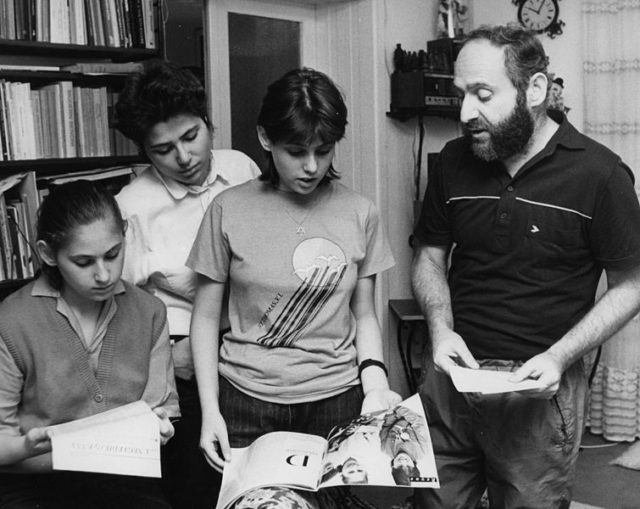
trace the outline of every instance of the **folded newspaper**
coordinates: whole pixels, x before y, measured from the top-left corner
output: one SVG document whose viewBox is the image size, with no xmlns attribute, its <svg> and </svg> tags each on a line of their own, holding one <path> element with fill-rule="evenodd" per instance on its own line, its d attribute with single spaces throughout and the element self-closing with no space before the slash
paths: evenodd
<svg viewBox="0 0 640 509">
<path fill-rule="evenodd" d="M 47 428 L 52 444 L 52 461 L 54 470 L 65 470 L 156 477 L 161 477 L 160 458 L 160 443 L 159 420 L 146 402 L 138 401 L 98 414 Z"/>
<path fill-rule="evenodd" d="M 417 393 L 390 410 L 365 414 L 334 428 L 326 438 L 314 435 L 291 432 L 274 432 L 263 435 L 246 448 L 232 449 L 231 462 L 225 465 L 221 490 L 216 509 L 228 509 L 245 494 L 254 489 L 272 486 L 281 486 L 310 491 L 315 491 L 330 486 L 355 484 L 364 485 L 439 488 L 439 483 L 428 426 L 421 400 Z"/>
</svg>

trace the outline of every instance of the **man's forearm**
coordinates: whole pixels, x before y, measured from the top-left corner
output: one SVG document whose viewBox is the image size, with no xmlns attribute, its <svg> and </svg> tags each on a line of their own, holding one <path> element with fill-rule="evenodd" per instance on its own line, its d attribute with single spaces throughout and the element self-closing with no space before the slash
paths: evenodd
<svg viewBox="0 0 640 509">
<path fill-rule="evenodd" d="M 620 279 L 615 281 L 587 314 L 556 343 L 549 348 L 548 352 L 557 358 L 565 369 L 593 349 L 603 343 L 626 324 L 640 309 L 640 268 L 621 274 L 613 274 L 609 281 Z"/>
<path fill-rule="evenodd" d="M 414 296 L 426 320 L 432 335 L 437 334 L 438 330 L 445 328 L 449 330 L 453 329 L 453 317 L 450 296 L 450 291 L 446 276 L 446 256 L 442 259 L 435 261 L 424 249 L 416 253 L 412 267 L 412 284 Z"/>
</svg>

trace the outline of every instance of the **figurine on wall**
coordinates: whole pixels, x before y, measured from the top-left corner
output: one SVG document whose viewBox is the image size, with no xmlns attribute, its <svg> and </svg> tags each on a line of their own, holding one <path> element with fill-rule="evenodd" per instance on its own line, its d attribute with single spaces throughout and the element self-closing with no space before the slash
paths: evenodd
<svg viewBox="0 0 640 509">
<path fill-rule="evenodd" d="M 564 105 L 564 99 L 563 95 L 564 89 L 564 79 L 560 77 L 556 77 L 552 79 L 550 90 L 548 97 L 548 101 L 547 105 L 549 109 L 560 111 L 566 114 L 571 110 Z"/>
<path fill-rule="evenodd" d="M 468 0 L 440 0 L 438 7 L 437 28 L 437 33 L 439 38 L 461 38 L 469 28 L 468 24 L 470 17 Z"/>
</svg>

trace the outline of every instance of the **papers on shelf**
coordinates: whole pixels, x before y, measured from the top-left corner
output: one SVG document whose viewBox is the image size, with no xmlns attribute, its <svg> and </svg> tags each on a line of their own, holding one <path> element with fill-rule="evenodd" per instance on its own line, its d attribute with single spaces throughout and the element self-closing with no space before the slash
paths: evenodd
<svg viewBox="0 0 640 509">
<path fill-rule="evenodd" d="M 513 372 L 492 370 L 473 369 L 457 366 L 451 369 L 451 377 L 454 385 L 459 392 L 477 392 L 485 394 L 494 394 L 508 392 L 520 391 L 542 387 L 542 385 L 539 381 L 532 379 L 526 379 L 521 382 L 510 382 Z"/>
<path fill-rule="evenodd" d="M 53 469 L 64 470 L 156 477 L 161 477 L 159 420 L 147 404 L 141 400 L 124 406 L 85 418 L 49 427 L 48 431 L 51 437 Z"/>
</svg>

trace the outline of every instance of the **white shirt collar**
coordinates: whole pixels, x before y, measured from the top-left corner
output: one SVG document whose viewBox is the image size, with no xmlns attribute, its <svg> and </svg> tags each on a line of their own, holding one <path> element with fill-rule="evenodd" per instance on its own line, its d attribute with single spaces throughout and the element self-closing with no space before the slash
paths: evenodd
<svg viewBox="0 0 640 509">
<path fill-rule="evenodd" d="M 202 185 L 186 185 L 170 178 L 167 178 L 159 172 L 156 168 L 152 166 L 152 170 L 157 178 L 161 181 L 171 196 L 176 200 L 181 200 L 188 194 L 200 194 L 206 191 L 214 185 L 218 179 L 229 185 L 230 180 L 225 168 L 217 166 L 216 162 L 214 150 L 211 150 L 211 167 L 210 172 Z"/>
</svg>

